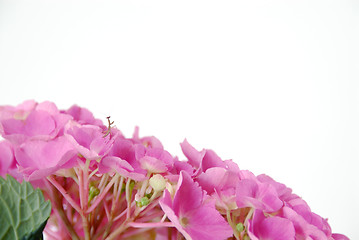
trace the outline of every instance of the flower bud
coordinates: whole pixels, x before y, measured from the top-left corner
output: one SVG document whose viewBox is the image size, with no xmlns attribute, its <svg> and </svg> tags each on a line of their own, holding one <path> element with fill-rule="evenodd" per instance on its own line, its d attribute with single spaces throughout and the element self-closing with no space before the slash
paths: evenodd
<svg viewBox="0 0 359 240">
<path fill-rule="evenodd" d="M 148 198 L 147 197 L 143 197 L 140 199 L 141 200 L 136 202 L 138 207 L 140 207 L 147 206 L 150 202 Z"/>
<path fill-rule="evenodd" d="M 100 191 L 97 187 L 93 186 L 90 186 L 89 192 L 89 196 L 88 200 L 89 202 L 95 197 L 98 195 L 99 195 Z"/>
<path fill-rule="evenodd" d="M 236 226 L 236 230 L 239 232 L 242 232 L 244 229 L 244 225 L 242 223 L 238 223 Z"/>
<path fill-rule="evenodd" d="M 159 192 L 164 190 L 166 186 L 166 181 L 163 176 L 159 174 L 156 174 L 152 176 L 149 181 L 150 186 L 153 188 L 155 192 Z"/>
</svg>

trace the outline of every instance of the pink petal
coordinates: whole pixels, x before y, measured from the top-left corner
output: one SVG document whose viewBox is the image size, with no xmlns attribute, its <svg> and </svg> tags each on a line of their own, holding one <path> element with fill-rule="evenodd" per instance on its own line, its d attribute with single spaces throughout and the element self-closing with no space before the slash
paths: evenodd
<svg viewBox="0 0 359 240">
<path fill-rule="evenodd" d="M 255 210 L 252 221 L 250 222 L 249 231 L 251 236 L 255 235 L 258 239 L 273 240 L 290 240 L 295 239 L 295 230 L 293 225 L 291 221 L 287 219 L 275 216 L 271 217 L 265 218 L 261 210 Z"/>
<path fill-rule="evenodd" d="M 183 152 L 186 157 L 191 165 L 198 169 L 200 166 L 203 158 L 205 154 L 205 150 L 200 151 L 202 152 L 197 151 L 194 147 L 190 145 L 186 139 L 180 144 Z"/>
<path fill-rule="evenodd" d="M 225 183 L 228 171 L 226 169 L 219 167 L 212 167 L 214 168 L 209 168 L 205 173 L 201 173 L 197 178 L 197 182 L 199 183 L 203 190 L 204 190 L 209 194 L 213 193 L 216 190 L 221 190 L 224 183 Z"/>
<path fill-rule="evenodd" d="M 65 137 L 60 137 L 50 142 L 37 140 L 38 141 L 31 141 L 23 143 L 15 152 L 15 156 L 20 166 L 26 170 L 24 173 L 34 180 L 42 177 L 46 177 L 47 175 L 56 171 L 61 167 L 68 163 L 68 161 L 73 160 L 76 156 L 76 152 L 72 146 Z"/>
<path fill-rule="evenodd" d="M 349 238 L 344 235 L 340 234 L 334 234 L 336 233 L 332 234 L 332 238 L 335 240 L 351 240 Z"/>
<path fill-rule="evenodd" d="M 273 212 L 279 210 L 283 206 L 283 202 L 279 199 L 275 190 L 274 187 L 266 183 L 261 183 L 251 179 L 241 179 L 237 185 L 236 196 L 236 200 L 238 208 L 247 207 L 252 207 L 268 212 Z"/>
<path fill-rule="evenodd" d="M 104 125 L 103 124 L 101 120 L 97 119 L 95 119 L 93 115 L 88 109 L 79 107 L 80 106 L 74 105 L 71 108 L 66 111 L 66 113 L 72 116 L 74 120 L 81 124 L 88 124 L 100 126 L 100 127 Z"/>
<path fill-rule="evenodd" d="M 154 173 L 162 173 L 167 171 L 167 167 L 166 167 L 165 163 L 158 159 L 153 157 L 147 156 L 143 156 L 139 161 L 141 165 L 141 167 L 149 172 Z"/>
<path fill-rule="evenodd" d="M 24 127 L 24 134 L 28 136 L 45 135 L 49 135 L 54 131 L 56 126 L 55 121 L 52 116 L 48 113 L 40 110 L 41 111 L 34 111 L 30 113 L 26 120 L 26 123 Z"/>
<path fill-rule="evenodd" d="M 160 205 L 162 209 L 166 214 L 169 219 L 175 226 L 178 231 L 182 233 L 183 236 L 187 239 L 191 239 L 190 235 L 186 232 L 180 223 L 177 214 L 174 212 L 173 207 L 171 196 L 168 190 L 164 190 L 164 194 L 162 198 L 159 202 Z"/>
<path fill-rule="evenodd" d="M 169 193 L 166 189 L 162 200 L 159 202 L 163 210 L 181 233 L 188 239 L 199 240 L 222 239 L 226 239 L 233 235 L 233 230 L 216 209 L 213 202 L 205 204 L 203 201 L 203 192 L 196 182 L 195 183 L 185 171 L 181 172 L 173 202 L 172 201 Z"/>
<path fill-rule="evenodd" d="M 97 126 L 91 125 L 77 125 L 76 123 L 72 123 L 65 132 L 65 136 L 67 137 L 68 141 L 72 143 L 76 150 L 87 159 L 91 160 L 95 160 L 101 158 L 106 152 L 113 143 L 109 140 L 109 136 L 105 138 L 101 128 Z"/>
<path fill-rule="evenodd" d="M 176 214 L 179 214 L 184 213 L 191 210 L 195 208 L 199 208 L 201 206 L 203 199 L 203 192 L 201 188 L 199 187 L 198 183 L 194 182 L 193 181 L 190 176 L 186 172 L 182 171 L 180 174 L 180 177 L 177 186 L 177 190 L 174 198 L 173 205 L 174 210 Z M 187 194 L 190 193 L 192 194 Z"/>
<path fill-rule="evenodd" d="M 0 144 L 0 175 L 4 177 L 8 172 L 10 168 L 15 168 L 15 161 L 12 147 L 10 143 L 6 141 L 1 141 Z"/>
<path fill-rule="evenodd" d="M 218 155 L 212 150 L 206 150 L 205 154 L 203 158 L 201 166 L 202 166 L 202 171 L 206 171 L 207 169 L 215 167 L 219 167 L 226 168 L 226 165 Z"/>
<path fill-rule="evenodd" d="M 134 170 L 133 168 L 127 161 L 123 160 L 120 158 L 112 156 L 107 156 L 102 159 L 100 163 L 104 167 L 106 167 L 110 169 L 113 169 L 119 172 L 119 171 L 124 170 L 128 171 L 132 171 Z"/>
<path fill-rule="evenodd" d="M 191 212 L 187 214 L 189 220 L 188 222 L 188 226 L 184 228 L 187 233 L 191 236 L 193 240 L 205 240 L 222 239 L 226 239 L 233 236 L 233 230 L 229 225 L 214 207 L 214 206 L 208 207 L 210 206 L 202 206 L 201 208 L 195 209 Z"/>
</svg>

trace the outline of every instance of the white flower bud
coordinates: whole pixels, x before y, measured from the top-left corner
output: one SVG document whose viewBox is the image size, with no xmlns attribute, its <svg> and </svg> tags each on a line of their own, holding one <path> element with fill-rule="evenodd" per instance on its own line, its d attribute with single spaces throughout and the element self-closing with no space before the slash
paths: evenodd
<svg viewBox="0 0 359 240">
<path fill-rule="evenodd" d="M 156 174 L 152 176 L 149 181 L 150 186 L 153 188 L 155 192 L 159 192 L 164 190 L 166 186 L 166 181 L 163 176 L 159 174 Z"/>
</svg>

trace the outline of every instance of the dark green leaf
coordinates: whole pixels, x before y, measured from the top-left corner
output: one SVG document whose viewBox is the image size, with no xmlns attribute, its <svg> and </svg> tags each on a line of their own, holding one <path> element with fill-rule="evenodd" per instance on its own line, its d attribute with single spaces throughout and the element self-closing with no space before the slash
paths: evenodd
<svg viewBox="0 0 359 240">
<path fill-rule="evenodd" d="M 42 231 L 46 224 L 48 218 L 49 218 L 51 210 L 51 205 L 50 201 L 45 201 L 42 193 L 40 189 L 34 189 L 29 182 L 23 181 L 21 184 L 15 180 L 12 176 L 7 175 L 6 181 L 0 175 L 0 239 L 18 240 L 23 239 L 42 239 L 40 238 L 25 238 L 23 237 L 39 236 L 38 231 L 41 231 L 41 237 L 42 235 Z"/>
<path fill-rule="evenodd" d="M 43 231 L 47 223 L 47 219 L 43 224 L 41 224 L 39 228 L 33 232 L 23 237 L 22 240 L 42 240 L 43 238 Z"/>
</svg>

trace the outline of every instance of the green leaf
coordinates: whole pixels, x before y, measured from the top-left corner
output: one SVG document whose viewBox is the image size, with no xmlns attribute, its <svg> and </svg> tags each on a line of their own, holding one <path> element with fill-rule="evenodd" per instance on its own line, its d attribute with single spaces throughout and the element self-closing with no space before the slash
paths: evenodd
<svg viewBox="0 0 359 240">
<path fill-rule="evenodd" d="M 23 237 L 21 240 L 41 240 L 43 239 L 43 235 L 42 233 L 47 223 L 48 218 L 43 224 L 41 224 L 39 228 L 33 232 Z"/>
<path fill-rule="evenodd" d="M 45 201 L 42 193 L 40 189 L 34 189 L 29 182 L 23 181 L 21 184 L 15 180 L 12 176 L 8 175 L 7 176 L 6 180 L 0 176 L 0 239 L 8 240 L 20 240 L 24 239 L 29 240 L 42 239 L 42 232 L 50 215 L 51 209 L 51 205 L 50 201 Z"/>
</svg>

